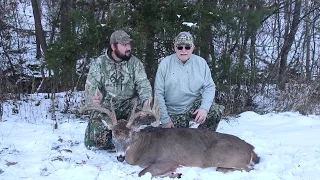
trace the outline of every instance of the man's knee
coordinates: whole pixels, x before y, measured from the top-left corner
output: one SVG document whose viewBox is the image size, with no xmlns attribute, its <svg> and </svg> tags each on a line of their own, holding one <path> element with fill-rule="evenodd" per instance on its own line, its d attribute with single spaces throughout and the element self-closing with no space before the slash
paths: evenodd
<svg viewBox="0 0 320 180">
<path fill-rule="evenodd" d="M 113 145 L 111 141 L 112 137 L 111 129 L 110 131 L 101 121 L 95 120 L 93 120 L 89 122 L 85 133 L 85 145 L 88 149 L 92 149 L 90 148 L 95 147 L 101 149 L 112 149 L 113 147 Z"/>
<path fill-rule="evenodd" d="M 225 107 L 221 105 L 215 104 L 213 104 L 209 112 L 206 120 L 204 124 L 202 124 L 197 128 L 204 129 L 208 129 L 214 131 L 216 131 L 217 128 L 224 112 Z"/>
<path fill-rule="evenodd" d="M 171 120 L 176 128 L 188 128 L 189 126 L 189 122 L 190 120 L 187 114 L 178 114 L 176 115 L 170 115 Z"/>
</svg>

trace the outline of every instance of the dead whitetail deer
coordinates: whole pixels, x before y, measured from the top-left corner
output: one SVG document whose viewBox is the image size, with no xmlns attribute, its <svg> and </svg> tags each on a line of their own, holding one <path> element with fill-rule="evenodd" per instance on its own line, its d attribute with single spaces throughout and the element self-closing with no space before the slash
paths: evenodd
<svg viewBox="0 0 320 180">
<path fill-rule="evenodd" d="M 117 120 L 111 101 L 111 110 L 96 106 L 86 107 L 85 110 L 96 110 L 106 114 L 112 119 L 112 123 L 107 123 L 108 127 L 112 130 L 112 136 L 115 146 L 117 154 L 117 159 L 121 162 L 125 160 L 128 164 L 137 165 L 145 168 L 138 174 L 141 176 L 148 172 L 152 174 L 153 177 L 158 176 L 162 177 L 165 176 L 178 177 L 182 174 L 172 174 L 180 166 L 207 168 L 205 167 L 217 167 L 217 171 L 226 172 L 234 170 L 242 170 L 249 171 L 253 169 L 253 165 L 259 162 L 259 158 L 255 152 L 252 145 L 237 137 L 232 135 L 215 132 L 208 130 L 189 128 L 178 128 L 166 129 L 158 128 L 154 131 L 148 132 L 138 131 L 140 123 L 133 123 L 135 119 L 139 116 L 139 112 L 135 112 L 137 102 L 132 110 L 131 115 L 128 121 L 124 120 Z M 142 110 L 154 116 L 157 121 L 160 115 L 155 112 L 156 98 L 153 109 L 150 108 Z"/>
</svg>

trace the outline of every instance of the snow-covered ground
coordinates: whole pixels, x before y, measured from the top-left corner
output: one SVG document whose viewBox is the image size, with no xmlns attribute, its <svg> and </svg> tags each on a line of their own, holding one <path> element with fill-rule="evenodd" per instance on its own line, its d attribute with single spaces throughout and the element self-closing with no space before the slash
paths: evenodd
<svg viewBox="0 0 320 180">
<path fill-rule="evenodd" d="M 130 165 L 125 162 L 121 163 L 116 160 L 115 153 L 111 153 L 101 150 L 97 151 L 87 150 L 83 144 L 84 134 L 87 123 L 87 118 L 77 118 L 73 114 L 65 115 L 59 113 L 64 107 L 65 94 L 58 94 L 55 99 L 58 104 L 57 118 L 59 122 L 59 128 L 54 131 L 49 111 L 50 100 L 44 98 L 45 94 L 31 95 L 25 101 L 5 102 L 4 107 L 3 122 L 0 122 L 0 179 L 62 179 L 67 180 L 120 179 L 150 179 L 152 175 L 148 174 L 140 178 L 136 175 L 143 168 Z M 255 146 L 255 150 L 262 160 L 255 166 L 255 170 L 248 172 L 232 172 L 225 174 L 215 171 L 215 168 L 197 168 L 181 167 L 176 171 L 183 174 L 181 179 L 200 180 L 212 179 L 229 180 L 316 180 L 320 171 L 320 143 L 319 139 L 320 131 L 320 116 L 304 116 L 294 112 L 278 113 L 272 113 L 261 115 L 248 111 L 220 123 L 217 131 L 235 135 L 245 140 Z M 80 97 L 73 96 L 71 100 L 74 104 L 80 103 Z"/>
</svg>

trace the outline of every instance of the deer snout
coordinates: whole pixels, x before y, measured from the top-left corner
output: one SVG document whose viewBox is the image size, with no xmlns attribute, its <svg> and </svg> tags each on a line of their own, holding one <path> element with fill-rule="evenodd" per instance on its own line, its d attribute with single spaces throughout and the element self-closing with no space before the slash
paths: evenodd
<svg viewBox="0 0 320 180">
<path fill-rule="evenodd" d="M 117 160 L 120 162 L 123 162 L 125 160 L 125 156 L 119 155 L 121 156 L 117 156 Z"/>
</svg>

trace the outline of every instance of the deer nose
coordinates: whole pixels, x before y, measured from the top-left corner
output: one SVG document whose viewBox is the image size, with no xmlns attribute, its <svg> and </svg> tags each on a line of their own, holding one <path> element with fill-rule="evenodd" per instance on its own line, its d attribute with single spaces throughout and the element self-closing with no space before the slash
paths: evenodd
<svg viewBox="0 0 320 180">
<path fill-rule="evenodd" d="M 117 160 L 120 162 L 123 162 L 125 160 L 125 156 L 119 155 L 121 156 L 117 156 Z"/>
</svg>

